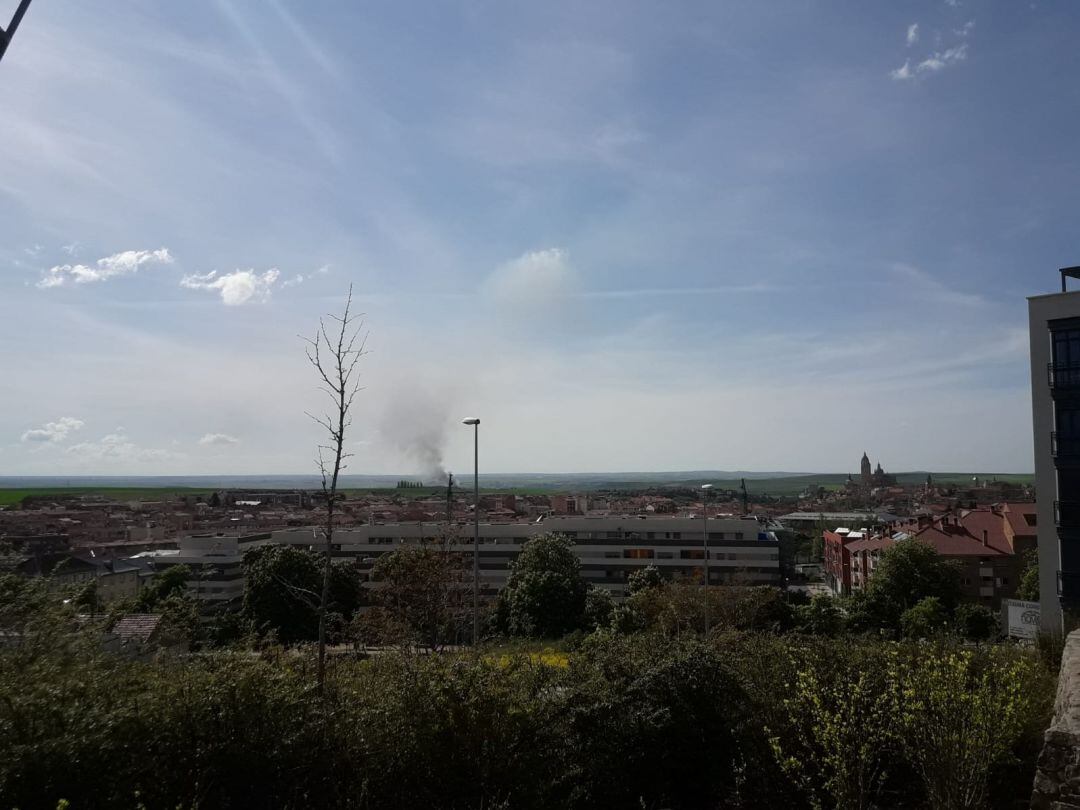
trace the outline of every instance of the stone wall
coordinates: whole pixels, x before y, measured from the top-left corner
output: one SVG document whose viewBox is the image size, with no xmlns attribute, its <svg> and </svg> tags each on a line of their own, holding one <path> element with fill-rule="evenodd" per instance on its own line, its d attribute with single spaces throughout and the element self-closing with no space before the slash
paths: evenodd
<svg viewBox="0 0 1080 810">
<path fill-rule="evenodd" d="M 1080 810 L 1080 630 L 1069 633 L 1064 647 L 1052 723 L 1045 733 L 1043 748 L 1038 760 L 1031 803 L 1032 810 Z"/>
</svg>

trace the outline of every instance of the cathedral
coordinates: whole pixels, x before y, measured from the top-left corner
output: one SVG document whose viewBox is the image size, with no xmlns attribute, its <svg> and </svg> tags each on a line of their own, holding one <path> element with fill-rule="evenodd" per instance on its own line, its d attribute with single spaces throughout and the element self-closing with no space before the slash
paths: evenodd
<svg viewBox="0 0 1080 810">
<path fill-rule="evenodd" d="M 881 487 L 891 486 L 896 484 L 896 477 L 886 473 L 879 462 L 876 468 L 872 470 L 871 462 L 865 450 L 861 460 L 860 468 L 861 472 L 860 479 L 860 483 L 863 488 L 868 490 Z"/>
</svg>

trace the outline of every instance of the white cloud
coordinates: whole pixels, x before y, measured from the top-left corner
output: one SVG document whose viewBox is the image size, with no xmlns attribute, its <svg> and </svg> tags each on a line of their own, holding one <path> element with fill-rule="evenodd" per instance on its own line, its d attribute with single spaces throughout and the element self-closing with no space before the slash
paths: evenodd
<svg viewBox="0 0 1080 810">
<path fill-rule="evenodd" d="M 282 283 L 282 288 L 287 288 L 301 284 L 305 281 L 307 277 L 302 274 L 297 274 L 292 278 L 287 280 Z"/>
<path fill-rule="evenodd" d="M 917 22 L 912 24 L 907 28 L 906 41 L 907 46 L 910 47 L 918 41 L 919 37 L 919 26 Z"/>
<path fill-rule="evenodd" d="M 941 70 L 951 64 L 965 60 L 967 53 L 967 43 L 962 43 L 959 45 L 941 52 L 936 52 L 918 65 L 916 68 L 916 73 L 931 72 L 936 72 Z"/>
<path fill-rule="evenodd" d="M 965 38 L 970 35 L 975 26 L 975 20 L 973 19 L 968 21 L 959 29 L 954 29 L 954 33 L 959 36 Z"/>
<path fill-rule="evenodd" d="M 41 428 L 28 430 L 21 435 L 21 442 L 44 443 L 57 443 L 62 441 L 72 432 L 81 429 L 84 425 L 84 421 L 71 417 L 61 417 L 58 421 L 45 423 Z"/>
<path fill-rule="evenodd" d="M 73 281 L 77 284 L 104 281 L 117 276 L 135 274 L 144 265 L 171 264 L 174 260 L 166 247 L 155 250 L 128 250 L 99 259 L 94 265 L 70 264 L 55 266 L 46 271 L 37 286 L 41 288 L 59 287 Z"/>
<path fill-rule="evenodd" d="M 130 440 L 122 428 L 117 428 L 116 432 L 103 436 L 99 441 L 79 443 L 68 447 L 66 453 L 84 462 L 158 462 L 178 458 L 177 454 L 166 450 L 142 447 Z"/>
<path fill-rule="evenodd" d="M 215 290 L 219 292 L 223 303 L 229 306 L 237 306 L 253 301 L 264 301 L 270 298 L 272 289 L 281 274 L 275 267 L 260 274 L 252 270 L 237 270 L 231 273 L 220 275 L 215 271 L 199 275 L 191 275 L 183 277 L 180 283 L 184 288 L 204 290 Z"/>
<path fill-rule="evenodd" d="M 230 435 L 222 433 L 207 433 L 198 440 L 198 444 L 202 446 L 221 445 L 234 445 L 239 443 L 239 439 Z"/>
<path fill-rule="evenodd" d="M 500 304 L 529 307 L 549 304 L 556 300 L 573 294 L 576 288 L 576 276 L 566 260 L 566 253 L 557 247 L 527 253 L 498 267 L 483 284 L 484 293 Z"/>
<path fill-rule="evenodd" d="M 904 64 L 900 67 L 891 71 L 890 76 L 895 80 L 905 80 L 913 78 L 914 74 L 910 65 L 910 60 L 905 60 Z"/>
<path fill-rule="evenodd" d="M 895 80 L 908 80 L 939 72 L 949 66 L 965 60 L 967 55 L 968 45 L 965 41 L 944 51 L 936 52 L 912 67 L 910 61 L 906 59 L 902 66 L 890 72 L 890 76 Z"/>
</svg>

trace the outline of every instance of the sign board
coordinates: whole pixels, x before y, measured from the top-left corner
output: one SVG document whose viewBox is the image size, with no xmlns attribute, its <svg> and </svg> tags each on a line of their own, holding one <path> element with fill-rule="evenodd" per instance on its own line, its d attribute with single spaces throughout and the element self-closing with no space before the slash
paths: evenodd
<svg viewBox="0 0 1080 810">
<path fill-rule="evenodd" d="M 1003 629 L 1006 635 L 1013 638 L 1034 639 L 1039 631 L 1040 623 L 1040 603 L 1027 601 L 1008 599 L 1002 599 L 1002 619 Z"/>
</svg>

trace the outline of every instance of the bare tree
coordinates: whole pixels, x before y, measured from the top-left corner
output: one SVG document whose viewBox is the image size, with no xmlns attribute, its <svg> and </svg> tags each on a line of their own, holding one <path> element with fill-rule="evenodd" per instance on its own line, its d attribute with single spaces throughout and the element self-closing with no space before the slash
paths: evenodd
<svg viewBox="0 0 1080 810">
<path fill-rule="evenodd" d="M 307 358 L 320 377 L 319 389 L 329 397 L 331 403 L 325 415 L 306 414 L 326 431 L 327 443 L 318 444 L 316 461 L 321 475 L 322 491 L 327 503 L 327 514 L 324 532 L 324 562 L 321 595 L 318 607 L 318 660 L 317 677 L 320 690 L 325 680 L 326 637 L 326 618 L 330 587 L 336 499 L 340 474 L 347 467 L 346 460 L 353 455 L 345 451 L 345 434 L 351 423 L 351 409 L 355 396 L 360 389 L 357 363 L 365 353 L 367 334 L 363 332 L 362 315 L 351 314 L 352 289 L 350 285 L 343 316 L 329 315 L 321 319 L 313 337 L 305 339 Z"/>
</svg>

